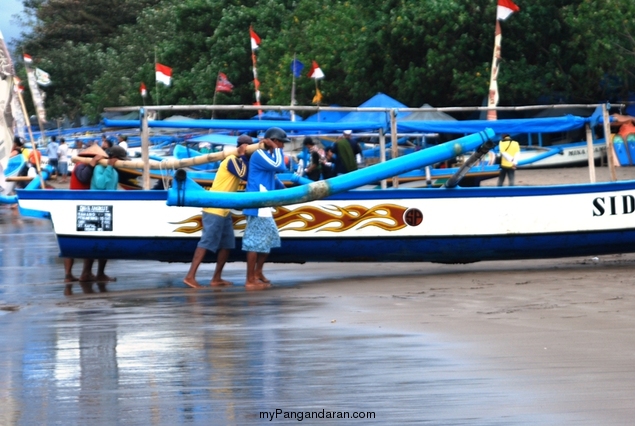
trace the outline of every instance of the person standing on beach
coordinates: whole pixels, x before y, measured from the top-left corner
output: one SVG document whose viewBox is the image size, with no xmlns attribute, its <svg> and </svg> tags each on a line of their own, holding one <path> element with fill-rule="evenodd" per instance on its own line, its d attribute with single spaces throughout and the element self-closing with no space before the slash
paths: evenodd
<svg viewBox="0 0 635 426">
<path fill-rule="evenodd" d="M 312 138 L 307 136 L 303 141 L 303 146 L 307 148 L 309 156 L 308 165 L 304 170 L 304 173 L 308 179 L 315 181 L 319 180 L 321 176 L 321 164 L 324 159 L 324 153 L 315 143 Z"/>
<path fill-rule="evenodd" d="M 358 168 L 356 156 L 361 156 L 362 152 L 358 143 L 352 139 L 352 130 L 345 130 L 343 133 L 343 137 L 337 140 L 333 146 L 332 151 L 336 156 L 335 170 L 338 175 L 356 171 Z"/>
<path fill-rule="evenodd" d="M 518 161 L 518 155 L 520 152 L 520 146 L 518 142 L 511 139 L 510 134 L 504 134 L 499 144 L 499 155 L 501 155 L 501 160 L 500 169 L 497 186 L 503 186 L 506 177 L 507 177 L 509 186 L 514 186 L 515 182 L 515 173 Z"/>
<path fill-rule="evenodd" d="M 187 274 L 183 281 L 188 287 L 197 288 L 203 287 L 196 281 L 196 273 L 208 250 L 217 253 L 216 268 L 210 283 L 212 287 L 218 286 L 231 285 L 231 282 L 222 279 L 222 272 L 231 250 L 235 248 L 235 239 L 232 216 L 229 209 L 211 208 L 205 208 L 202 213 L 203 233 L 194 253 L 191 265 Z M 221 162 L 215 177 L 210 191 L 227 192 L 236 192 L 239 188 L 240 184 L 247 179 L 248 165 L 248 160 L 246 149 L 253 141 L 251 137 L 246 135 L 241 135 L 237 141 L 237 155 L 230 155 Z"/>
<path fill-rule="evenodd" d="M 242 210 L 247 222 L 242 241 L 242 250 L 247 252 L 247 273 L 245 287 L 250 290 L 257 290 L 271 287 L 270 281 L 263 275 L 263 267 L 271 248 L 280 247 L 281 243 L 278 229 L 272 214 L 272 208 L 266 207 L 264 208 L 250 208 Z M 246 192 L 258 192 L 284 188 L 282 182 L 277 178 L 276 173 L 286 171 L 283 149 L 284 143 L 290 142 L 283 129 L 276 127 L 271 127 L 265 133 L 264 138 L 261 142 L 265 145 L 265 149 L 260 149 L 253 153 L 249 162 L 249 171 Z"/>
<path fill-rule="evenodd" d="M 48 143 L 46 152 L 47 152 L 48 161 L 48 165 L 53 169 L 52 175 L 58 176 L 58 152 L 59 144 L 57 143 L 56 136 L 51 136 L 50 142 Z"/>
<path fill-rule="evenodd" d="M 60 143 L 57 151 L 58 159 L 58 169 L 59 173 L 58 173 L 61 178 L 59 183 L 66 183 L 68 178 L 68 162 L 69 158 L 68 154 L 69 152 L 69 148 L 64 138 L 60 138 Z"/>
<path fill-rule="evenodd" d="M 94 168 L 101 159 L 108 158 L 107 153 L 97 145 L 95 144 L 78 153 L 77 156 L 86 157 L 92 157 L 89 163 L 79 162 L 73 169 L 70 179 L 69 190 L 89 190 L 93 174 Z M 65 278 L 65 283 L 71 283 L 77 281 L 87 282 L 97 279 L 92 273 L 92 269 L 93 259 L 84 259 L 83 270 L 78 280 L 72 273 L 72 269 L 74 262 L 73 258 L 64 258 Z M 81 146 L 81 142 L 77 141 L 75 146 Z"/>
</svg>

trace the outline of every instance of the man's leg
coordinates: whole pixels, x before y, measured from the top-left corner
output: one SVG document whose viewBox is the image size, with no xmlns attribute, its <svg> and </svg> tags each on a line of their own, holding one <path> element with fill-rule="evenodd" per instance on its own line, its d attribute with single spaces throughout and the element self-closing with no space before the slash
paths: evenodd
<svg viewBox="0 0 635 426">
<path fill-rule="evenodd" d="M 264 264 L 268 255 L 268 253 L 258 253 L 256 262 L 255 273 L 255 277 L 262 282 L 267 284 L 271 282 L 270 281 L 264 276 L 263 271 Z"/>
<path fill-rule="evenodd" d="M 95 276 L 92 275 L 92 267 L 94 260 L 95 259 L 84 259 L 83 261 L 83 265 L 82 272 L 79 278 L 80 283 L 81 282 L 86 282 L 91 281 L 95 279 Z"/>
<path fill-rule="evenodd" d="M 515 168 L 514 170 L 513 168 L 508 170 L 508 178 L 509 186 L 514 186 L 515 184 Z"/>
<path fill-rule="evenodd" d="M 497 186 L 502 186 L 504 182 L 506 173 L 505 174 L 505 169 L 501 168 L 499 172 L 498 180 L 497 182 Z"/>
<path fill-rule="evenodd" d="M 98 268 L 97 272 L 96 281 L 103 282 L 112 281 L 116 281 L 116 278 L 110 277 L 105 274 L 105 268 L 107 261 L 107 259 L 98 259 Z"/>
<path fill-rule="evenodd" d="M 203 259 L 207 251 L 206 249 L 201 247 L 197 247 L 193 256 L 192 262 L 188 272 L 186 276 L 183 281 L 187 285 L 193 288 L 200 288 L 202 287 L 196 280 L 195 276 L 199 266 Z"/>
<path fill-rule="evenodd" d="M 64 262 L 65 276 L 64 282 L 68 283 L 78 281 L 76 277 L 72 275 L 72 268 L 74 264 L 74 259 L 72 258 L 64 258 Z"/>
<path fill-rule="evenodd" d="M 215 271 L 212 279 L 210 283 L 211 286 L 219 286 L 232 285 L 232 283 L 228 281 L 222 279 L 222 273 L 224 266 L 228 259 L 230 254 L 230 249 L 219 249 L 217 254 L 217 258 Z"/>
<path fill-rule="evenodd" d="M 257 253 L 252 251 L 248 251 L 246 256 L 247 264 L 247 268 L 246 285 L 254 285 L 258 283 L 255 277 L 255 270 L 257 258 Z"/>
</svg>

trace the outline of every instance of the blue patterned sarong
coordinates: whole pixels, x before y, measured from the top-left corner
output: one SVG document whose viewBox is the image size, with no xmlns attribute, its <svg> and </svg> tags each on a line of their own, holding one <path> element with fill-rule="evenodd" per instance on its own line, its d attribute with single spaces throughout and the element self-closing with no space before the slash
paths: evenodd
<svg viewBox="0 0 635 426">
<path fill-rule="evenodd" d="M 281 247 L 281 242 L 278 230 L 274 220 L 272 217 L 267 217 L 247 216 L 247 221 L 242 242 L 242 250 L 247 251 L 261 253 L 269 253 L 271 248 Z"/>
</svg>

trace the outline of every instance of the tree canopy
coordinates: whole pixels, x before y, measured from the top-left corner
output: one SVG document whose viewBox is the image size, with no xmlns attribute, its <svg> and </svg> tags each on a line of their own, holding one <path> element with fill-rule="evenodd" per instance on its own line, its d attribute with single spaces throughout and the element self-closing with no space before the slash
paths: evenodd
<svg viewBox="0 0 635 426">
<path fill-rule="evenodd" d="M 318 82 L 324 104 L 356 106 L 380 91 L 414 108 L 426 103 L 438 106 L 481 106 L 489 88 L 496 10 L 496 0 L 424 0 L 415 2 L 403 0 L 81 0 L 25 0 L 25 33 L 16 50 L 30 53 L 38 67 L 50 73 L 53 85 L 45 89 L 49 117 L 98 117 L 105 107 L 143 105 L 138 86 L 144 81 L 149 90 L 146 104 L 212 104 L 218 72 L 224 72 L 235 87 L 232 93 L 217 93 L 216 104 L 251 104 L 255 102 L 249 30 L 251 25 L 262 40 L 256 54 L 262 104 L 290 105 L 292 77 L 290 66 L 294 56 L 307 66 L 296 82 L 296 103 L 309 105 L 315 93 L 315 81 L 305 75 L 314 59 L 327 76 Z M 499 74 L 500 106 L 559 102 L 582 103 L 623 100 L 630 92 L 635 76 L 635 2 L 607 0 L 515 0 L 521 10 L 502 23 L 502 61 Z M 155 85 L 155 60 L 174 69 L 171 87 Z"/>
</svg>

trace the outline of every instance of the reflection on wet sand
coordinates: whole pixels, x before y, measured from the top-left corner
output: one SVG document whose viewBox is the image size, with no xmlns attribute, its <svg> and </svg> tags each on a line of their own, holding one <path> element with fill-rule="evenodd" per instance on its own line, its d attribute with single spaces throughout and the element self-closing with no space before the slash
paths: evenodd
<svg viewBox="0 0 635 426">
<path fill-rule="evenodd" d="M 218 291 L 186 289 L 180 282 L 187 265 L 167 265 L 150 262 L 119 262 L 118 282 L 104 285 L 63 284 L 63 264 L 57 256 L 55 241 L 46 222 L 0 223 L 2 252 L 0 267 L 0 303 L 20 306 L 19 311 L 0 313 L 1 344 L 0 355 L 0 423 L 15 425 L 50 424 L 130 424 L 134 425 L 215 424 L 245 424 L 265 421 L 261 411 L 365 413 L 365 420 L 350 420 L 356 424 L 395 424 L 410 423 L 497 425 L 554 424 L 530 411 L 506 412 L 504 408 L 511 399 L 527 398 L 522 392 L 505 390 L 492 377 L 483 378 L 470 367 L 472 361 L 454 358 L 450 348 L 431 341 L 430 336 L 348 326 L 316 320 L 315 310 L 322 307 L 323 300 L 293 298 L 293 284 L 254 294 L 239 287 Z M 235 276 L 243 276 L 243 266 L 234 268 Z"/>
</svg>

